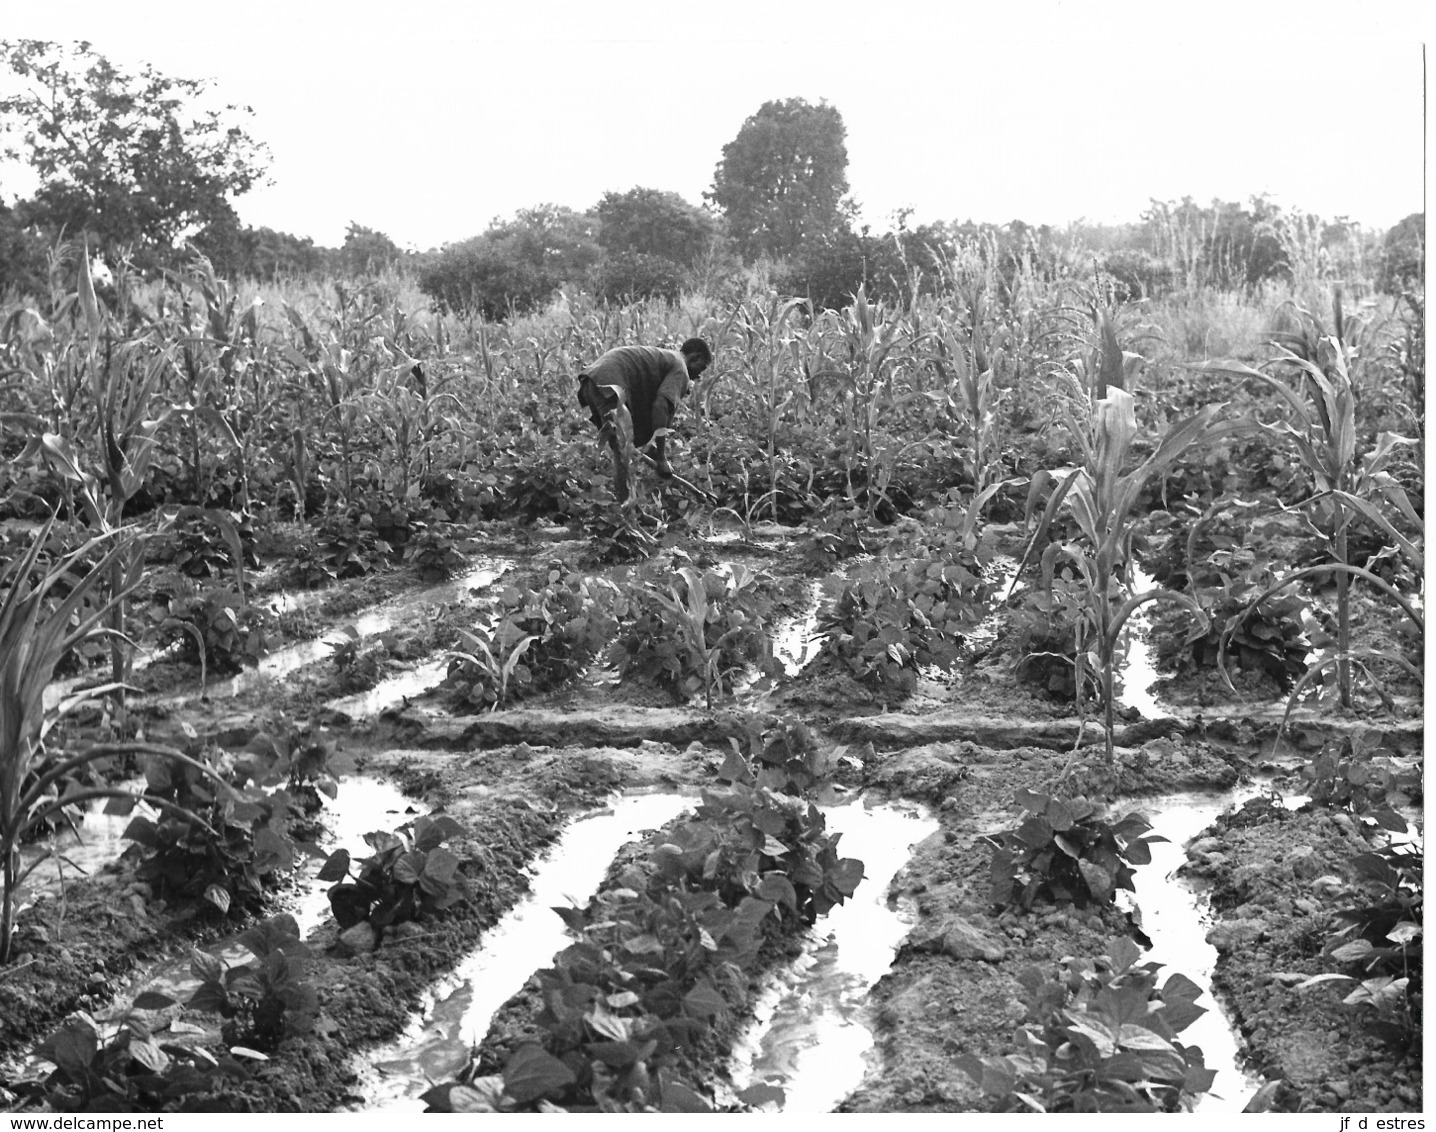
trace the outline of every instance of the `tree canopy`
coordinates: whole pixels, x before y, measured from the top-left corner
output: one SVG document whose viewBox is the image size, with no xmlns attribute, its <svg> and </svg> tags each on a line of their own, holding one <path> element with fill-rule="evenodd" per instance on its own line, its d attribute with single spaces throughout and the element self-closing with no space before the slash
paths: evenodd
<svg viewBox="0 0 1436 1132">
<path fill-rule="evenodd" d="M 248 134 L 243 123 L 253 111 L 233 105 L 206 109 L 199 104 L 207 88 L 206 81 L 171 78 L 146 65 L 137 75 L 123 70 L 82 42 L 67 45 L 35 40 L 4 40 L 0 42 L 0 63 L 21 80 L 19 92 L 0 99 L 0 129 L 5 135 L 4 156 L 29 163 L 41 185 L 27 209 L 30 220 L 56 233 L 92 232 L 103 244 L 127 246 L 141 255 L 161 259 L 185 234 L 233 218 L 232 200 L 258 184 L 268 164 L 267 148 Z"/>
<path fill-rule="evenodd" d="M 609 254 L 627 253 L 658 257 L 679 265 L 689 265 L 701 256 L 717 233 L 715 218 L 709 213 L 685 200 L 675 192 L 637 187 L 623 193 L 607 191 L 592 211 L 601 224 L 597 242 Z"/>
<path fill-rule="evenodd" d="M 821 101 L 815 106 L 800 97 L 766 102 L 741 127 L 737 136 L 724 146 L 708 198 L 724 213 L 731 234 L 745 258 L 790 256 L 814 239 L 848 229 L 853 208 L 848 200 L 846 132 L 839 110 Z"/>
</svg>

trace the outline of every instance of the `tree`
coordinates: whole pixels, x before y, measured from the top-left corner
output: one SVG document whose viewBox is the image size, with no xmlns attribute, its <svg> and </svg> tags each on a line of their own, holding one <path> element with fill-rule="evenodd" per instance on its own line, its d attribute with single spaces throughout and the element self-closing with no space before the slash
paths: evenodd
<svg viewBox="0 0 1436 1132">
<path fill-rule="evenodd" d="M 269 282 L 283 278 L 314 277 L 323 273 L 327 265 L 337 262 L 342 254 L 338 251 L 315 246 L 311 238 L 276 231 L 267 227 L 255 228 L 241 226 L 232 214 L 208 225 L 189 241 L 191 248 L 208 258 L 219 275 L 230 279 L 247 278 Z"/>
<path fill-rule="evenodd" d="M 0 41 L 0 61 L 21 80 L 21 91 L 0 100 L 0 129 L 9 137 L 3 155 L 28 162 L 41 180 L 32 204 L 31 215 L 54 233 L 92 232 L 101 244 L 130 246 L 141 260 L 164 261 L 182 235 L 233 216 L 231 198 L 244 194 L 262 178 L 268 158 L 267 149 L 248 135 L 240 122 L 253 111 L 230 105 L 214 110 L 195 106 L 208 87 L 206 81 L 170 78 L 146 65 L 138 75 L 125 72 L 81 42 L 69 46 L 34 40 Z"/>
<path fill-rule="evenodd" d="M 48 262 L 49 244 L 31 225 L 23 207 L 12 209 L 0 200 L 0 298 L 12 290 L 21 294 L 40 295 L 45 293 L 48 281 Z"/>
<path fill-rule="evenodd" d="M 1387 294 L 1398 294 L 1407 291 L 1419 291 L 1423 289 L 1425 276 L 1425 236 L 1424 213 L 1412 213 L 1384 234 L 1378 269 L 1378 287 Z"/>
<path fill-rule="evenodd" d="M 345 273 L 354 276 L 377 274 L 399 264 L 405 255 L 388 235 L 350 221 L 339 256 L 340 263 Z"/>
<path fill-rule="evenodd" d="M 610 256 L 625 253 L 660 258 L 683 267 L 689 266 L 702 256 L 717 233 L 715 218 L 703 209 L 690 204 L 677 193 L 647 188 L 636 187 L 624 193 L 608 191 L 592 211 L 601 224 L 597 242 Z"/>
<path fill-rule="evenodd" d="M 847 199 L 845 128 L 838 110 L 822 101 L 815 107 L 802 98 L 766 102 L 744 123 L 735 139 L 724 146 L 708 199 L 721 209 L 742 254 L 751 259 L 764 255 L 782 258 L 797 253 L 809 240 L 849 229 L 852 208 Z"/>
<path fill-rule="evenodd" d="M 583 278 L 599 260 L 602 252 L 593 237 L 593 222 L 569 208 L 547 204 L 518 211 L 512 220 L 495 220 L 484 234 L 446 248 L 419 273 L 419 288 L 444 309 L 463 314 L 477 314 L 489 320 L 500 320 L 512 313 L 522 314 L 545 303 L 563 283 Z"/>
</svg>

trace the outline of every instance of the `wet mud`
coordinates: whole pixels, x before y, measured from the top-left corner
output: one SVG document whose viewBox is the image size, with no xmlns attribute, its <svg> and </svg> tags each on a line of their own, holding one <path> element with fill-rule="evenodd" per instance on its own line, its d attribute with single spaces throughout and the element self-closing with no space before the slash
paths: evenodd
<svg viewBox="0 0 1436 1132">
<path fill-rule="evenodd" d="M 467 831 L 455 850 L 476 897 L 355 953 L 341 943 L 319 895 L 305 920 L 322 1010 L 314 1034 L 289 1039 L 246 1080 L 229 1082 L 204 1103 L 253 1111 L 349 1111 L 382 1103 L 374 1082 L 406 1057 L 417 1075 L 442 1079 L 477 1033 L 447 1033 L 427 1052 L 394 1053 L 454 987 L 457 971 L 531 891 L 537 862 L 578 821 L 622 792 L 694 793 L 713 782 L 738 715 L 766 723 L 801 719 L 840 757 L 838 784 L 852 804 L 922 808 L 935 826 L 863 896 L 900 918 L 901 932 L 849 1012 L 860 1033 L 828 1027 L 844 1084 L 811 1101 L 795 1088 L 793 1111 L 966 1112 L 991 1107 L 957 1058 L 1009 1053 L 1024 1012 L 1019 975 L 1029 967 L 1054 971 L 1064 955 L 1100 955 L 1115 936 L 1141 937 L 1141 887 L 1134 907 L 998 909 L 991 900 L 991 835 L 1018 821 L 1017 791 L 1055 786 L 1107 802 L 1111 813 L 1143 812 L 1178 792 L 1212 804 L 1346 732 L 1372 727 L 1396 750 L 1421 750 L 1420 701 L 1342 715 L 1305 706 L 1283 725 L 1282 704 L 1259 694 L 1216 701 L 1172 681 L 1133 679 L 1107 764 L 1096 719 L 1078 720 L 1071 706 L 1014 681 L 1001 647 L 976 641 L 954 673 L 922 679 L 914 695 L 894 702 L 857 683 L 809 645 L 815 579 L 799 557 L 800 532 L 756 527 L 750 542 L 694 541 L 691 552 L 768 571 L 781 583 L 785 677 L 708 711 L 647 688 L 590 679 L 498 712 L 455 716 L 433 690 L 445 663 L 441 644 L 400 662 L 371 695 L 340 687 L 325 649 L 287 672 L 258 676 L 201 699 L 192 668 L 161 658 L 138 673 L 134 715 L 154 742 L 178 737 L 186 725 L 222 744 L 244 745 L 276 709 L 314 720 L 363 775 L 404 793 L 415 812 L 445 811 Z M 1312 885 L 1363 848 L 1359 837 L 1329 813 L 1260 808 L 1257 799 L 1235 820 L 1220 817 L 1181 836 L 1182 880 L 1203 912 L 1215 958 L 1211 988 L 1238 1029 L 1246 1075 L 1232 1066 L 1230 1094 L 1266 1084 L 1266 1104 L 1277 1111 L 1418 1111 L 1422 1105 L 1419 1064 L 1374 1041 L 1334 987 L 1295 991 L 1296 978 L 1321 971 L 1319 937 L 1341 897 Z M 21 917 L 17 961 L 0 974 L 0 1055 L 10 1067 L 71 1012 L 112 1010 L 149 970 L 234 935 L 244 923 L 165 907 L 121 860 L 41 894 Z M 736 1015 L 695 1070 L 714 1097 L 764 1078 L 793 1084 L 805 1040 L 793 1026 L 767 1041 L 753 1030 L 805 962 L 801 939 L 775 940 Z M 319 641 L 378 605 L 428 617 L 424 586 L 401 574 L 341 588 L 302 609 Z M 510 534 L 491 552 L 521 572 L 547 560 L 566 531 Z M 523 1034 L 533 1006 L 522 989 L 497 1010 L 487 1056 L 496 1057 Z M 450 594 L 436 618 L 460 625 L 483 604 L 483 593 Z M 410 814 L 386 813 L 374 828 L 389 828 Z"/>
</svg>

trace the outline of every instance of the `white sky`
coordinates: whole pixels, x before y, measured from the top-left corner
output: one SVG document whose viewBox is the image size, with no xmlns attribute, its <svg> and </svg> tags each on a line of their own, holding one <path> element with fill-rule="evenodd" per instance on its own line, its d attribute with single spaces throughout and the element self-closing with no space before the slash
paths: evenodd
<svg viewBox="0 0 1436 1132">
<path fill-rule="evenodd" d="M 836 105 L 846 123 L 850 185 L 867 221 L 884 230 L 896 208 L 912 207 L 915 220 L 1135 221 L 1150 199 L 1239 200 L 1267 191 L 1279 204 L 1383 228 L 1424 207 L 1424 4 L 1400 0 L 1352 3 L 1213 0 L 1197 5 L 1128 0 L 985 2 L 718 0 L 562 0 L 492 3 L 455 0 L 255 0 L 211 5 L 144 0 L 48 4 L 45 15 L 5 0 L 0 38 L 86 39 L 118 65 L 147 62 L 176 77 L 213 79 L 220 99 L 254 107 L 250 131 L 272 150 L 271 182 L 236 202 L 242 219 L 338 245 L 351 219 L 419 250 L 478 234 L 492 219 L 544 201 L 585 209 L 608 191 L 653 186 L 700 204 L 724 145 L 765 100 L 799 96 Z M 9 201 L 34 187 L 12 169 L 0 172 L 0 195 Z"/>
</svg>

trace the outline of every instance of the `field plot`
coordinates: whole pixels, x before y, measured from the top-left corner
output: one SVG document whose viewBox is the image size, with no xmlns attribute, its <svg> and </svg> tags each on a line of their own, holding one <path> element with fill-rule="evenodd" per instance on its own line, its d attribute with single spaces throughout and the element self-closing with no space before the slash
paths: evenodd
<svg viewBox="0 0 1436 1132">
<path fill-rule="evenodd" d="M 541 314 L 497 324 L 434 313 L 396 280 L 261 293 L 235 287 L 201 266 L 161 287 L 120 277 L 93 302 L 60 257 L 53 304 L 1 310 L 0 625 L 0 1101 L 7 1110 L 476 1111 L 1421 1111 L 1424 324 L 1414 304 L 1321 283 L 1133 302 L 1116 283 L 968 273 L 898 306 L 867 299 L 819 312 L 768 293 L 607 307 L 570 293 Z M 571 376 L 612 345 L 677 343 L 694 334 L 711 342 L 716 360 L 680 416 L 670 448 L 676 469 L 717 503 L 648 474 L 620 507 Z"/>
</svg>

